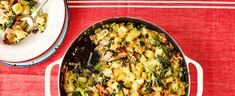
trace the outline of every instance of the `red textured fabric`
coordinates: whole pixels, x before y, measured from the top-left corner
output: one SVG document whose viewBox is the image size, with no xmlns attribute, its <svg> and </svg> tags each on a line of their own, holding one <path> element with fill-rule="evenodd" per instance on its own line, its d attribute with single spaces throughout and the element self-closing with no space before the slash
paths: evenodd
<svg viewBox="0 0 235 96">
<path fill-rule="evenodd" d="M 46 67 L 52 62 L 60 58 L 73 40 L 78 36 L 78 34 L 84 30 L 91 25 L 99 21 L 110 18 L 115 17 L 123 16 L 127 16 L 139 18 L 146 20 L 158 25 L 167 31 L 176 41 L 181 47 L 184 53 L 189 57 L 195 60 L 200 63 L 204 71 L 204 85 L 203 96 L 235 96 L 235 72 L 234 74 L 235 66 L 235 22 L 235 9 L 219 9 L 183 8 L 113 8 L 70 8 L 70 18 L 69 29 L 66 37 L 62 45 L 54 55 L 43 63 L 33 66 L 25 68 L 19 68 L 2 65 L 0 65 L 0 96 L 44 96 L 44 72 Z M 196 82 L 197 78 L 195 66 L 190 65 L 191 83 L 191 96 L 196 96 Z M 58 84 L 57 78 L 58 66 L 53 69 L 52 74 L 52 88 L 51 86 L 53 96 L 57 96 L 58 92 L 57 88 Z M 232 4 L 228 6 L 235 7 Z"/>
</svg>

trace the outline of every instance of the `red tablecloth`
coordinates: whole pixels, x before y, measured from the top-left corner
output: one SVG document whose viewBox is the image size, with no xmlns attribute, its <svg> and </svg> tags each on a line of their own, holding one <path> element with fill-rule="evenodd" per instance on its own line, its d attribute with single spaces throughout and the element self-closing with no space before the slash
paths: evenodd
<svg viewBox="0 0 235 96">
<path fill-rule="evenodd" d="M 44 96 L 44 72 L 46 67 L 52 62 L 60 58 L 68 47 L 71 42 L 75 39 L 77 35 L 91 25 L 97 22 L 108 18 L 122 16 L 129 16 L 147 20 L 164 28 L 178 43 L 187 56 L 199 62 L 204 70 L 204 87 L 203 96 L 235 96 L 235 48 L 235 2 L 230 2 L 230 4 L 224 4 L 225 2 L 221 4 L 189 4 L 186 6 L 225 6 L 225 8 L 167 8 L 104 8 L 70 8 L 70 20 L 68 33 L 62 45 L 54 55 L 43 63 L 34 66 L 23 68 L 18 68 L 4 65 L 0 65 L 0 96 Z M 53 96 L 58 96 L 57 83 L 58 83 L 57 79 L 58 65 L 52 70 L 52 87 L 51 87 Z M 194 66 L 190 65 L 191 81 L 191 96 L 195 96 L 196 92 L 196 70 Z M 88 3 L 70 4 L 72 6 L 93 6 L 93 4 Z M 133 6 L 133 3 L 119 3 L 115 5 Z M 167 4 L 155 3 L 159 6 L 174 6 L 174 4 Z M 148 4 L 148 6 L 154 6 L 154 2 L 153 4 Z M 97 5 L 107 5 L 102 3 Z M 180 6 L 185 4 L 175 4 Z"/>
</svg>

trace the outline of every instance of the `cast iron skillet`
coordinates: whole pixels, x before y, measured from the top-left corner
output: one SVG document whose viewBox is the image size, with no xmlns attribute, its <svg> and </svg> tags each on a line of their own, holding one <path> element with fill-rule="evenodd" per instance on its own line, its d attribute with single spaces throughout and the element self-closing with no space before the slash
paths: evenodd
<svg viewBox="0 0 235 96">
<path fill-rule="evenodd" d="M 131 22 L 138 25 L 141 24 L 145 25 L 148 29 L 154 30 L 161 33 L 165 34 L 165 35 L 168 40 L 174 47 L 183 57 L 183 63 L 186 69 L 185 72 L 185 80 L 189 85 L 187 89 L 186 90 L 186 95 L 184 96 L 189 96 L 190 92 L 190 77 L 188 64 L 191 63 L 195 65 L 197 69 L 198 73 L 198 89 L 197 96 L 202 96 L 203 86 L 203 74 L 202 67 L 195 61 L 191 59 L 184 55 L 184 54 L 178 45 L 167 32 L 158 26 L 155 25 L 151 23 L 140 19 L 128 17 L 118 17 L 116 18 L 111 18 L 97 23 L 93 25 L 88 28 L 77 37 L 70 46 L 64 56 L 47 67 L 45 77 L 45 90 L 46 96 L 50 96 L 50 81 L 49 83 L 50 77 L 50 72 L 52 67 L 56 64 L 60 64 L 59 76 L 58 81 L 59 79 L 59 95 L 64 96 L 66 96 L 66 94 L 63 87 L 63 81 L 64 75 L 63 77 L 62 66 L 66 66 L 67 62 L 81 62 L 81 64 L 84 68 L 88 68 L 91 71 L 95 71 L 93 67 L 99 60 L 100 57 L 99 57 L 98 53 L 94 51 L 95 45 L 90 39 L 90 35 L 94 34 L 94 30 L 100 27 L 104 24 L 107 24 L 115 22 L 117 23 L 130 22 Z M 93 53 L 91 61 L 92 66 L 87 66 L 87 62 L 90 54 L 91 52 Z M 75 49 L 79 49 L 77 50 L 75 52 Z"/>
</svg>

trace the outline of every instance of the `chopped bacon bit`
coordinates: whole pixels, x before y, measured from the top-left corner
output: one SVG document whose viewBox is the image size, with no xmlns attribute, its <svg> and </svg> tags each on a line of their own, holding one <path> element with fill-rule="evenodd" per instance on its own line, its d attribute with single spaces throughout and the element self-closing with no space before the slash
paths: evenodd
<svg viewBox="0 0 235 96">
<path fill-rule="evenodd" d="M 107 51 L 105 55 L 104 56 L 104 60 L 108 60 L 110 58 L 112 58 L 110 57 L 114 54 L 110 51 Z"/>
<path fill-rule="evenodd" d="M 19 25 L 24 22 L 22 21 L 17 21 L 16 20 L 15 25 Z"/>
<path fill-rule="evenodd" d="M 4 13 L 2 12 L 4 11 L 0 10 L 0 18 L 2 18 Z M 1 6 L 1 5 L 0 4 L 0 6 Z"/>
<path fill-rule="evenodd" d="M 182 57 L 180 53 L 177 53 L 176 57 L 177 56 L 178 57 Z"/>
<path fill-rule="evenodd" d="M 101 40 L 100 43 L 100 44 L 105 45 L 109 44 L 109 41 L 105 40 Z"/>
<path fill-rule="evenodd" d="M 119 48 L 118 49 L 118 50 L 124 53 L 127 53 L 127 51 L 121 47 Z"/>
<path fill-rule="evenodd" d="M 100 84 L 97 84 L 96 86 L 96 90 L 97 89 L 105 96 L 109 94 L 109 91 L 108 90 L 104 88 L 105 87 Z"/>
<path fill-rule="evenodd" d="M 120 54 L 114 57 L 114 61 L 115 60 L 121 59 L 127 57 L 127 54 L 125 53 L 120 53 Z"/>
<path fill-rule="evenodd" d="M 116 56 L 109 59 L 108 61 L 112 61 L 124 58 L 128 56 L 127 53 L 121 53 Z"/>
<path fill-rule="evenodd" d="M 97 84 L 96 87 L 99 91 L 103 90 L 104 88 L 101 84 Z"/>
<path fill-rule="evenodd" d="M 5 39 L 3 40 L 4 44 L 10 44 L 10 41 L 7 39 Z"/>
</svg>

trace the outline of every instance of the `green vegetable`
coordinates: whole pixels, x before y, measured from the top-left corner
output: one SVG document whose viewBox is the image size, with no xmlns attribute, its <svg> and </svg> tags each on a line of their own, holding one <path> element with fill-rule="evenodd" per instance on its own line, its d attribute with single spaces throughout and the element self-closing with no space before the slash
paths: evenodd
<svg viewBox="0 0 235 96">
<path fill-rule="evenodd" d="M 32 0 L 28 0 L 30 8 L 33 8 L 37 6 L 37 2 L 36 2 Z"/>
<path fill-rule="evenodd" d="M 141 24 L 136 26 L 138 29 L 141 29 L 146 26 L 142 24 Z"/>
<path fill-rule="evenodd" d="M 86 83 L 86 78 L 84 77 L 78 77 L 78 79 L 77 80 L 82 83 Z"/>
<path fill-rule="evenodd" d="M 102 85 L 105 85 L 106 86 L 108 81 L 111 79 L 109 77 L 105 77 L 102 81 Z"/>
<path fill-rule="evenodd" d="M 92 86 L 96 86 L 99 82 L 95 81 L 92 81 Z"/>
<path fill-rule="evenodd" d="M 155 44 L 158 48 L 161 44 L 161 42 L 159 40 L 155 40 Z"/>
<path fill-rule="evenodd" d="M 20 3 L 26 6 L 29 6 L 31 9 L 35 9 L 33 8 L 37 7 L 37 2 L 33 0 L 20 0 Z"/>
<path fill-rule="evenodd" d="M 164 85 L 161 80 L 161 79 L 158 78 L 156 79 L 158 84 L 160 87 L 164 87 Z"/>
<path fill-rule="evenodd" d="M 184 81 L 186 80 L 185 74 L 185 70 L 181 72 L 182 74 L 181 80 Z"/>
<path fill-rule="evenodd" d="M 151 80 L 147 82 L 145 86 L 146 89 L 145 90 L 146 93 L 148 93 L 152 91 L 152 80 Z"/>
<path fill-rule="evenodd" d="M 164 69 L 161 73 L 161 78 L 164 78 L 167 72 L 167 69 Z"/>
<path fill-rule="evenodd" d="M 36 21 L 35 25 L 36 29 L 37 29 L 41 32 L 45 31 L 47 22 L 48 15 L 46 14 L 42 14 L 38 15 L 35 21 Z"/>
<path fill-rule="evenodd" d="M 115 96 L 115 93 L 112 93 L 107 96 Z"/>
<path fill-rule="evenodd" d="M 114 41 L 112 38 L 109 43 L 106 45 L 107 49 L 110 49 L 111 45 L 115 42 Z"/>
<path fill-rule="evenodd" d="M 166 74 L 165 72 L 165 77 L 167 77 L 171 75 L 172 75 L 172 69 L 170 68 L 168 68 Z"/>
<path fill-rule="evenodd" d="M 139 42 L 140 47 L 141 46 L 144 46 L 145 44 L 144 38 L 141 38 Z"/>
<path fill-rule="evenodd" d="M 14 23 L 15 22 L 15 18 L 16 17 L 12 16 L 10 17 L 9 18 L 9 22 L 7 22 L 4 24 L 4 28 L 6 31 L 6 29 L 11 27 Z"/>
<path fill-rule="evenodd" d="M 82 96 L 82 95 L 78 90 L 77 92 L 73 92 L 72 95 L 73 96 Z"/>
<path fill-rule="evenodd" d="M 162 48 L 165 53 L 166 53 L 169 58 L 171 58 L 172 54 L 168 48 L 164 46 Z"/>
<path fill-rule="evenodd" d="M 121 89 L 125 87 L 124 82 L 122 81 L 117 82 L 119 83 L 118 87 L 117 85 L 118 89 Z"/>
<path fill-rule="evenodd" d="M 168 68 L 170 66 L 166 60 L 163 60 L 165 59 L 161 56 L 158 56 L 159 63 L 160 62 L 163 66 L 164 68 Z"/>
</svg>

